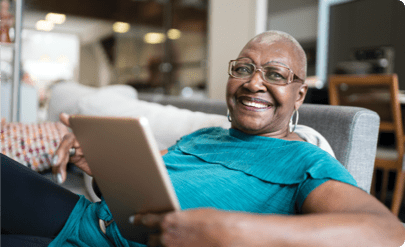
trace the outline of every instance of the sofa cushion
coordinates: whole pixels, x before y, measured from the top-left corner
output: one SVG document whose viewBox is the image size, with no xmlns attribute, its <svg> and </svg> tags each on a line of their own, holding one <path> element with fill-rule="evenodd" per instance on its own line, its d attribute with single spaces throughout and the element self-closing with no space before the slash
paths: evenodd
<svg viewBox="0 0 405 247">
<path fill-rule="evenodd" d="M 102 91 L 114 93 L 118 94 L 124 97 L 135 99 L 137 98 L 137 91 L 133 87 L 126 85 L 112 85 L 100 88 L 92 87 L 80 84 L 76 82 L 70 81 L 66 81 L 53 85 L 49 104 L 48 113 L 48 121 L 54 122 L 59 120 L 59 113 L 64 112 L 70 114 L 79 114 L 78 106 L 79 102 L 84 96 L 88 95 Z"/>
<path fill-rule="evenodd" d="M 165 149 L 174 144 L 181 137 L 202 128 L 214 126 L 229 128 L 230 124 L 225 116 L 191 111 L 184 109 L 180 109 L 170 105 L 165 106 L 155 103 L 132 99 L 127 97 L 122 97 L 120 94 L 106 91 L 100 91 L 95 93 L 85 96 L 80 100 L 78 109 L 80 114 L 86 115 L 105 116 L 133 117 L 144 116 L 149 120 L 150 125 L 160 149 Z"/>
</svg>

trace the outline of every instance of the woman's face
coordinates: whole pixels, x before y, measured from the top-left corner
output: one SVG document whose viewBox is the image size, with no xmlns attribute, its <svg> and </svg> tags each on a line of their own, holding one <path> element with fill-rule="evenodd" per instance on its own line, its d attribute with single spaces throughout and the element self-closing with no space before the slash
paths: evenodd
<svg viewBox="0 0 405 247">
<path fill-rule="evenodd" d="M 294 109 L 298 109 L 305 97 L 307 86 L 300 81 L 291 83 L 287 85 L 277 85 L 269 83 L 263 79 L 261 73 L 256 72 L 250 79 L 242 79 L 229 77 L 227 85 L 227 93 L 226 97 L 227 103 L 232 119 L 232 128 L 240 130 L 246 133 L 251 134 L 280 138 L 286 137 L 289 133 L 288 128 L 289 121 Z M 295 73 L 302 71 L 303 64 L 297 52 L 294 52 L 296 48 L 291 44 L 278 41 L 271 43 L 261 43 L 253 41 L 247 44 L 241 52 L 238 59 L 245 59 L 250 60 L 258 69 L 267 63 L 272 62 L 279 63 L 289 68 Z M 296 74 L 299 78 L 303 78 L 305 75 Z"/>
</svg>

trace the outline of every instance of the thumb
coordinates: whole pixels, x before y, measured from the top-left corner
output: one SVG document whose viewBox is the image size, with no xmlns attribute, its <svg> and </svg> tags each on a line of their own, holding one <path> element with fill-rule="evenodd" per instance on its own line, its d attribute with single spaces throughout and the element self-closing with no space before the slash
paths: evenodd
<svg viewBox="0 0 405 247">
<path fill-rule="evenodd" d="M 70 127 L 69 117 L 70 117 L 67 113 L 63 113 L 63 112 L 59 114 L 59 118 L 60 120 L 65 126 Z"/>
</svg>

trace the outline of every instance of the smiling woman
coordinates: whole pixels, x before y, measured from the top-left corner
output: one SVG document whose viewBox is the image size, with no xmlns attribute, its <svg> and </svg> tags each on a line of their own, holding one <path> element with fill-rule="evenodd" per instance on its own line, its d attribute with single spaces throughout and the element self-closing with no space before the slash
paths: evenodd
<svg viewBox="0 0 405 247">
<path fill-rule="evenodd" d="M 150 230 L 148 246 L 345 246 L 400 246 L 405 240 L 405 230 L 395 216 L 376 199 L 357 187 L 356 181 L 344 167 L 332 156 L 318 147 L 307 142 L 289 129 L 289 121 L 292 115 L 302 105 L 308 86 L 302 82 L 305 78 L 305 58 L 302 49 L 292 37 L 287 34 L 275 31 L 269 31 L 255 37 L 243 49 L 237 58 L 246 62 L 232 64 L 227 86 L 226 99 L 230 114 L 231 129 L 216 127 L 202 129 L 181 138 L 175 145 L 162 152 L 163 158 L 182 210 L 160 214 L 135 215 L 129 218 L 131 223 L 147 226 Z M 140 243 L 131 242 L 121 236 L 105 201 L 92 204 L 84 198 L 66 198 L 68 206 L 77 203 L 74 208 L 64 209 L 64 215 L 71 215 L 66 219 L 59 219 L 56 225 L 64 227 L 50 232 L 58 234 L 50 246 L 145 246 Z M 67 133 L 55 154 L 53 170 L 55 174 L 66 174 L 66 164 L 70 161 L 90 175 L 91 171 L 78 142 L 72 133 Z M 16 226 L 19 217 L 12 217 L 14 196 L 5 201 L 9 204 L 1 209 L 9 218 L 2 225 L 9 233 L 8 224 Z M 21 224 L 38 225 L 38 218 L 26 216 Z M 61 113 L 61 121 L 69 127 L 69 116 Z M 281 63 L 284 70 L 281 74 L 273 72 Z M 73 146 L 76 150 L 75 155 L 69 157 L 69 151 Z M 104 234 L 100 229 L 100 222 L 107 226 Z M 40 218 L 41 223 L 46 224 L 46 218 Z M 59 195 L 54 200 L 63 201 Z M 48 195 L 46 189 L 39 192 Z M 17 194 L 23 198 L 24 191 Z M 1 176 L 7 176 L 2 169 Z"/>
</svg>

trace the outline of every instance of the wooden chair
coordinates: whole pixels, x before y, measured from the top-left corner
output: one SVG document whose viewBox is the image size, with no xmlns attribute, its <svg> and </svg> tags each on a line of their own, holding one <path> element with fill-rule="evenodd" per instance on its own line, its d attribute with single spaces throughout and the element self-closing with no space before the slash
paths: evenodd
<svg viewBox="0 0 405 247">
<path fill-rule="evenodd" d="M 334 75 L 329 78 L 329 97 L 331 105 L 343 105 L 365 107 L 378 113 L 380 117 L 380 133 L 388 132 L 395 134 L 395 153 L 394 157 L 383 157 L 377 153 L 377 157 L 375 161 L 375 169 L 381 169 L 383 172 L 382 187 L 380 200 L 385 203 L 388 181 L 389 171 L 396 171 L 396 179 L 391 208 L 391 211 L 396 215 L 398 215 L 402 201 L 405 178 L 405 169 L 403 168 L 404 152 L 404 138 L 401 111 L 399 99 L 398 79 L 396 74 L 391 75 Z M 376 174 L 374 171 L 373 184 L 371 192 L 375 196 L 375 186 Z"/>
</svg>

